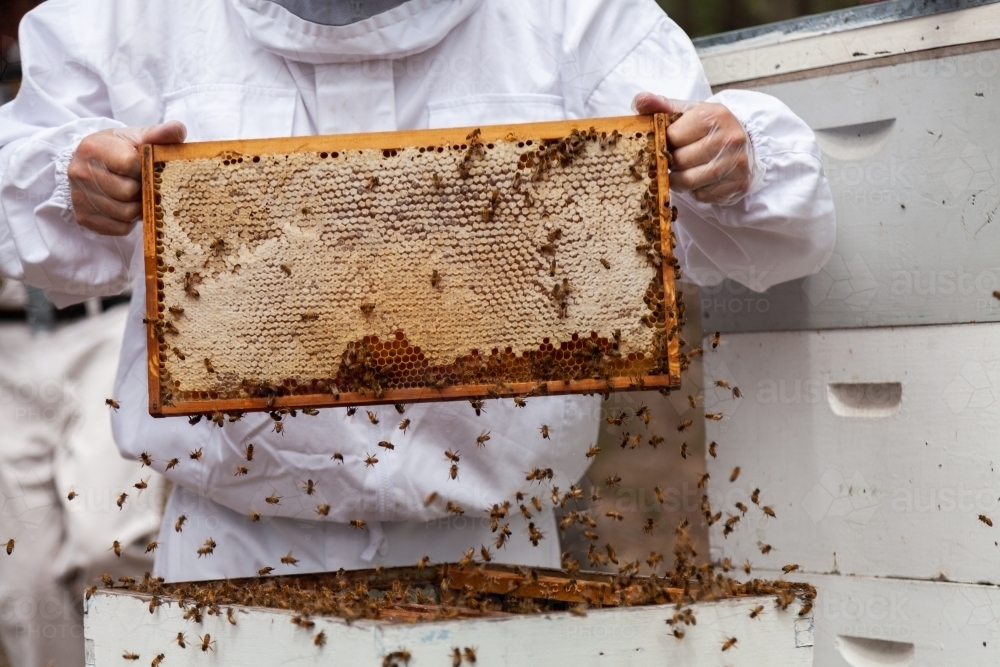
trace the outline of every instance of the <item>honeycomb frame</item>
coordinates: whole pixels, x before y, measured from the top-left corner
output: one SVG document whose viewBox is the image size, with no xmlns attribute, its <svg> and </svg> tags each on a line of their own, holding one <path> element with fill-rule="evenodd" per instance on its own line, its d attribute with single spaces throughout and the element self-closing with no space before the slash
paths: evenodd
<svg viewBox="0 0 1000 667">
<path fill-rule="evenodd" d="M 526 124 L 376 133 L 142 146 L 143 212 L 150 415 L 163 416 L 510 397 L 677 388 L 680 384 L 678 321 L 683 307 L 677 300 L 671 224 L 677 211 L 670 206 L 666 130 L 672 118 L 658 114 Z M 518 310 L 502 311 L 512 300 L 494 281 L 479 289 L 477 304 L 502 309 L 490 326 L 458 317 L 460 333 L 429 340 L 442 316 L 413 294 L 414 271 L 394 271 L 378 287 L 409 286 L 410 291 L 391 302 L 330 280 L 312 281 L 338 301 L 312 297 L 322 315 L 307 310 L 275 324 L 267 314 L 271 297 L 286 311 L 285 294 L 306 288 L 295 280 L 330 265 L 329 256 L 305 242 L 260 259 L 262 244 L 301 233 L 298 218 L 289 222 L 287 195 L 276 182 L 295 191 L 295 206 L 325 187 L 348 208 L 316 214 L 314 226 L 382 231 L 416 216 L 431 217 L 430 205 L 399 209 L 395 198 L 410 196 L 399 184 L 410 186 L 431 173 L 434 185 L 420 185 L 424 203 L 445 191 L 455 212 L 429 221 L 461 238 L 466 228 L 489 235 L 465 263 L 435 263 L 422 267 L 419 290 L 448 291 L 449 268 L 475 273 L 469 265 L 514 253 L 513 269 L 498 273 L 518 277 L 525 286 L 512 297 Z M 400 236 L 394 226 L 394 243 L 376 241 L 370 250 L 408 257 L 420 243 Z M 543 328 L 538 340 L 510 340 L 510 326 Z M 617 280 L 599 280 L 613 271 L 603 256 L 597 266 L 594 253 L 600 247 L 616 253 Z M 569 254 L 560 254 L 563 226 L 582 239 Z M 478 325 L 504 332 L 501 341 L 476 338 Z M 527 307 L 515 300 L 530 300 L 541 314 L 518 318 Z M 516 262 L 526 243 L 538 250 L 531 260 Z M 594 205 L 566 222 L 577 200 Z M 577 281 L 593 291 L 619 290 L 610 296 L 577 289 Z M 598 232 L 618 221 L 613 239 Z M 386 312 L 396 319 L 365 326 Z M 268 349 L 252 349 L 266 335 L 271 342 Z M 352 255 L 357 273 L 371 269 Z M 337 307 L 346 300 L 358 305 L 359 311 Z M 356 220 L 362 211 L 370 216 L 361 227 Z M 399 318 L 407 306 L 413 310 L 401 325 Z M 279 199 L 285 213 L 270 214 Z M 621 251 L 635 246 L 635 261 Z M 301 206 L 301 218 L 310 217 L 311 207 Z M 351 336 L 340 322 L 351 317 Z M 424 333 L 410 341 L 410 330 Z"/>
</svg>

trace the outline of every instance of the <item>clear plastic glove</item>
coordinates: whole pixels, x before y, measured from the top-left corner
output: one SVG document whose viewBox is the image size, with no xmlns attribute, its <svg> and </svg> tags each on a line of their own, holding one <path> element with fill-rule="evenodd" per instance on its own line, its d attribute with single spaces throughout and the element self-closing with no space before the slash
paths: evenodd
<svg viewBox="0 0 1000 667">
<path fill-rule="evenodd" d="M 127 235 L 141 214 L 141 160 L 137 147 L 143 144 L 167 144 L 183 142 L 186 136 L 186 127 L 176 120 L 157 125 L 104 130 L 87 136 L 81 141 L 67 169 L 71 192 L 71 199 L 77 222 L 80 226 L 102 235 L 113 236 Z"/>
<path fill-rule="evenodd" d="M 679 192 L 689 192 L 699 202 L 728 206 L 737 203 L 747 195 L 762 176 L 763 166 L 756 161 L 751 140 L 743 125 L 726 106 L 715 103 L 703 103 L 675 100 L 649 93 L 641 93 L 633 100 L 633 109 L 640 114 L 667 113 L 683 113 L 682 117 L 668 127 L 667 133 L 668 145 L 672 155 L 670 189 Z"/>
</svg>

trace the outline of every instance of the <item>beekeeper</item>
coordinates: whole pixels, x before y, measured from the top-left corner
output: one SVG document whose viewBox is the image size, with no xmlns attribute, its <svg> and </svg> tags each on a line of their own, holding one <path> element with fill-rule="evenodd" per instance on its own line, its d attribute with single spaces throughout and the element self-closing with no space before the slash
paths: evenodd
<svg viewBox="0 0 1000 667">
<path fill-rule="evenodd" d="M 708 285 L 728 276 L 757 290 L 817 271 L 831 252 L 836 228 L 832 200 L 812 131 L 778 100 L 756 92 L 726 91 L 713 96 L 691 42 L 652 0 L 209 0 L 139 3 L 122 0 L 50 0 L 26 17 L 20 30 L 25 82 L 16 100 L 0 110 L 0 272 L 44 288 L 59 305 L 135 289 L 116 385 L 115 435 L 123 455 L 135 459 L 145 451 L 175 485 L 161 530 L 155 568 L 169 580 L 246 576 L 271 566 L 275 574 L 415 563 L 427 554 L 433 562 L 454 561 L 469 547 L 487 546 L 501 562 L 559 566 L 558 530 L 549 508 L 532 518 L 545 537 L 533 548 L 521 517 L 506 517 L 513 535 L 497 550 L 487 509 L 531 487 L 524 472 L 536 467 L 555 470 L 551 484 L 566 490 L 588 467 L 584 452 L 596 441 L 600 398 L 582 396 L 533 398 L 520 410 L 510 400 L 489 401 L 480 417 L 464 402 L 407 406 L 410 429 L 400 437 L 394 409 L 379 408 L 379 424 L 337 408 L 289 420 L 281 436 L 263 414 L 220 428 L 204 421 L 192 427 L 184 418 L 154 419 L 147 414 L 147 366 L 139 215 L 138 144 L 468 126 L 619 115 L 637 112 L 686 111 L 668 132 L 676 164 L 670 180 L 679 211 L 677 254 L 688 277 Z M 460 479 L 450 481 L 444 451 L 462 445 Z M 382 439 L 401 443 L 371 467 L 363 462 Z M 493 435 L 485 451 L 467 451 L 484 429 Z M 196 553 L 209 537 L 218 545 L 209 557 Z M 537 428 L 548 424 L 552 439 L 543 442 Z M 447 512 L 448 501 L 465 509 L 462 516 Z"/>
</svg>

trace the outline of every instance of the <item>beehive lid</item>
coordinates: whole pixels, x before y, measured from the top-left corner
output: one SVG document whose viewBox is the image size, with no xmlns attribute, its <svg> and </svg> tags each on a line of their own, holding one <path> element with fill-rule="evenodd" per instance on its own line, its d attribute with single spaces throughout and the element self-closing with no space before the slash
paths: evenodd
<svg viewBox="0 0 1000 667">
<path fill-rule="evenodd" d="M 675 298 L 665 131 L 669 120 L 663 115 L 492 127 L 144 147 L 144 208 L 151 414 L 162 415 L 526 395 L 601 392 L 679 386 L 678 305 Z"/>
</svg>

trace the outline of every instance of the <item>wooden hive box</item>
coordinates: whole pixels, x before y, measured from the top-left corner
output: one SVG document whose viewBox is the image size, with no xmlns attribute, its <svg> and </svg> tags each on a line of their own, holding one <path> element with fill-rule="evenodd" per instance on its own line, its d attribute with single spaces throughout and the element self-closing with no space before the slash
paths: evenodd
<svg viewBox="0 0 1000 667">
<path fill-rule="evenodd" d="M 442 585 L 455 592 L 467 586 L 505 598 L 504 607 L 529 598 L 542 607 L 531 613 L 480 610 L 432 603 L 402 603 L 383 607 L 378 619 L 310 615 L 287 609 L 227 604 L 225 597 L 216 597 L 218 613 L 193 614 L 190 596 L 183 609 L 175 598 L 161 593 L 158 606 L 151 605 L 154 595 L 127 590 L 100 590 L 85 602 L 86 663 L 95 667 L 127 664 L 150 665 L 160 655 L 162 667 L 213 664 L 269 667 L 280 664 L 290 667 L 326 664 L 378 667 L 475 666 L 485 667 L 633 665 L 811 667 L 813 659 L 812 617 L 797 615 L 797 605 L 784 611 L 775 610 L 772 596 L 748 595 L 690 605 L 697 623 L 683 626 L 685 637 L 677 640 L 666 621 L 677 615 L 677 606 L 668 602 L 680 589 L 664 589 L 660 603 L 592 608 L 584 614 L 564 610 L 584 598 L 616 605 L 610 575 L 578 574 L 573 580 L 558 571 L 536 571 L 537 579 L 528 581 L 520 572 L 503 567 L 471 568 L 443 566 L 419 572 L 414 568 L 281 578 L 283 583 L 315 590 L 342 578 L 349 590 L 363 581 L 368 591 L 388 590 L 390 579 L 428 588 L 440 600 Z M 639 581 L 616 598 L 641 599 L 643 584 Z M 723 652 L 726 641 L 735 636 L 737 643 Z M 750 613 L 760 605 L 765 610 L 753 619 Z M 475 651 L 476 663 L 469 662 L 467 648 Z M 185 636 L 185 648 L 178 645 L 178 632 Z M 200 650 L 208 634 L 209 650 Z M 189 596 L 195 585 L 183 585 Z M 456 648 L 463 658 L 454 663 Z"/>
<path fill-rule="evenodd" d="M 683 314 L 673 286 L 678 268 L 672 253 L 666 129 L 671 119 L 658 115 L 473 128 L 142 147 L 150 413 L 168 415 L 565 393 L 595 393 L 680 386 L 678 323 Z"/>
</svg>

